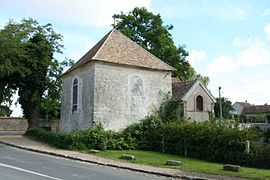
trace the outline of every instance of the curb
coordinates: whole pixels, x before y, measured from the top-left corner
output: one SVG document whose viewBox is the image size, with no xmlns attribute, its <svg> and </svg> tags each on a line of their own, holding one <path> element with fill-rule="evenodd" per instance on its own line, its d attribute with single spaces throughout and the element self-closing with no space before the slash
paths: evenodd
<svg viewBox="0 0 270 180">
<path fill-rule="evenodd" d="M 209 179 L 199 177 L 191 176 L 180 175 L 176 175 L 160 172 L 153 171 L 135 168 L 118 165 L 106 163 L 100 163 L 102 162 L 88 160 L 76 157 L 74 157 L 67 155 L 60 154 L 52 152 L 45 151 L 36 149 L 29 148 L 17 145 L 10 143 L 4 142 L 0 140 L 0 143 L 6 145 L 17 148 L 33 152 L 35 152 L 50 155 L 58 157 L 60 157 L 73 160 L 95 164 L 105 166 L 117 168 L 133 171 L 138 172 L 150 174 L 161 176 L 186 180 L 207 180 Z"/>
</svg>

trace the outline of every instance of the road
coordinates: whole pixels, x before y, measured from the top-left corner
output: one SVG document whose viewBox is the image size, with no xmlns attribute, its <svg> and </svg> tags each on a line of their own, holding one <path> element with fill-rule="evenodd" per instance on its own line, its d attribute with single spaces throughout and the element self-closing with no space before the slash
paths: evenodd
<svg viewBox="0 0 270 180">
<path fill-rule="evenodd" d="M 27 151 L 0 144 L 0 179 L 7 180 L 42 180 L 46 179 L 61 180 L 75 180 L 79 179 L 96 180 L 135 180 L 151 180 L 149 179 L 157 180 L 168 179 L 164 177 L 146 174 L 125 170 L 105 166 L 101 166 L 94 164 L 81 162 L 42 154 Z"/>
</svg>

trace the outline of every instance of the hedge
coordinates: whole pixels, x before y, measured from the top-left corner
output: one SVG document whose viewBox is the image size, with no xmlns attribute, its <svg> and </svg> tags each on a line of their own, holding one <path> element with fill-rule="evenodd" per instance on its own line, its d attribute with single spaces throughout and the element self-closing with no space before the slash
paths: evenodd
<svg viewBox="0 0 270 180">
<path fill-rule="evenodd" d="M 110 149 L 110 150 L 133 149 L 135 148 L 135 144 L 134 139 L 128 137 L 124 138 L 117 133 L 111 131 L 105 132 L 102 128 L 98 127 L 99 128 L 85 129 L 87 130 L 74 131 L 70 133 L 53 132 L 44 130 L 45 129 L 37 128 L 31 129 L 26 132 L 26 135 L 38 138 L 44 142 L 52 145 L 56 147 L 71 150 L 87 150 L 91 149 L 104 150 Z"/>
</svg>

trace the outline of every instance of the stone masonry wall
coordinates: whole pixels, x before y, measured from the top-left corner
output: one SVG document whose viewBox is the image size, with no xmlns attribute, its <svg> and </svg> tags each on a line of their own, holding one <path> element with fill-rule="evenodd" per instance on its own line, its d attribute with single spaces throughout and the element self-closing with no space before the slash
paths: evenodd
<svg viewBox="0 0 270 180">
<path fill-rule="evenodd" d="M 167 72 L 150 70 L 146 69 L 141 69 L 133 67 L 108 64 L 97 62 L 95 64 L 95 76 L 94 101 L 94 121 L 97 123 L 101 123 L 106 130 L 113 130 L 118 131 L 152 113 L 154 109 L 158 107 L 162 101 L 165 93 L 171 92 L 171 74 Z"/>
<path fill-rule="evenodd" d="M 186 117 L 195 120 L 201 121 L 205 120 L 209 120 L 209 112 L 212 112 L 213 110 L 212 104 L 212 100 L 201 86 L 200 84 L 196 84 L 195 88 L 191 91 L 189 92 L 193 92 L 188 95 L 187 99 L 185 99 L 186 103 Z M 196 98 L 199 94 L 200 95 L 203 97 L 203 111 L 197 111 L 196 108 Z"/>
<path fill-rule="evenodd" d="M 27 119 L 22 118 L 10 117 L 0 117 L 0 135 L 11 135 L 24 134 L 25 132 L 28 128 L 28 124 Z"/>
<path fill-rule="evenodd" d="M 69 132 L 73 130 L 84 129 L 93 127 L 93 103 L 94 97 L 93 99 L 94 75 L 94 67 L 92 63 L 86 65 L 88 66 L 81 67 L 73 71 L 69 74 L 63 77 L 62 80 L 63 81 L 61 102 L 61 118 L 59 127 L 60 131 Z M 72 94 L 73 82 L 76 77 L 79 81 L 78 90 L 78 107 L 77 111 L 72 111 Z"/>
</svg>

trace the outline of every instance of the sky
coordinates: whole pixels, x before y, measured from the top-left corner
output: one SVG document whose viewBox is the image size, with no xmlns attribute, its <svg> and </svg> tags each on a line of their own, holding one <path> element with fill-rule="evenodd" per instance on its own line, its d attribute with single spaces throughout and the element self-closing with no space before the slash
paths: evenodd
<svg viewBox="0 0 270 180">
<path fill-rule="evenodd" d="M 270 104 L 270 0 L 158 0 L 50 0 L 0 0 L 0 29 L 11 19 L 17 22 L 24 18 L 30 17 L 37 20 L 40 24 L 44 25 L 48 23 L 52 24 L 55 31 L 63 35 L 64 54 L 55 56 L 60 60 L 65 58 L 69 58 L 77 61 L 94 45 L 107 33 L 112 29 L 111 25 L 113 22 L 112 15 L 122 12 L 127 13 L 135 7 L 145 7 L 155 14 L 160 14 L 164 22 L 164 25 L 172 24 L 174 28 L 171 32 L 174 41 L 176 45 L 185 45 L 190 54 L 188 60 L 198 73 L 211 78 L 208 87 L 214 96 L 218 98 L 218 87 L 221 86 L 221 96 L 229 99 L 233 103 L 237 101 L 247 101 L 252 104 Z M 16 106 L 13 104 L 12 108 L 15 109 L 13 116 L 21 116 L 19 105 Z"/>
</svg>

